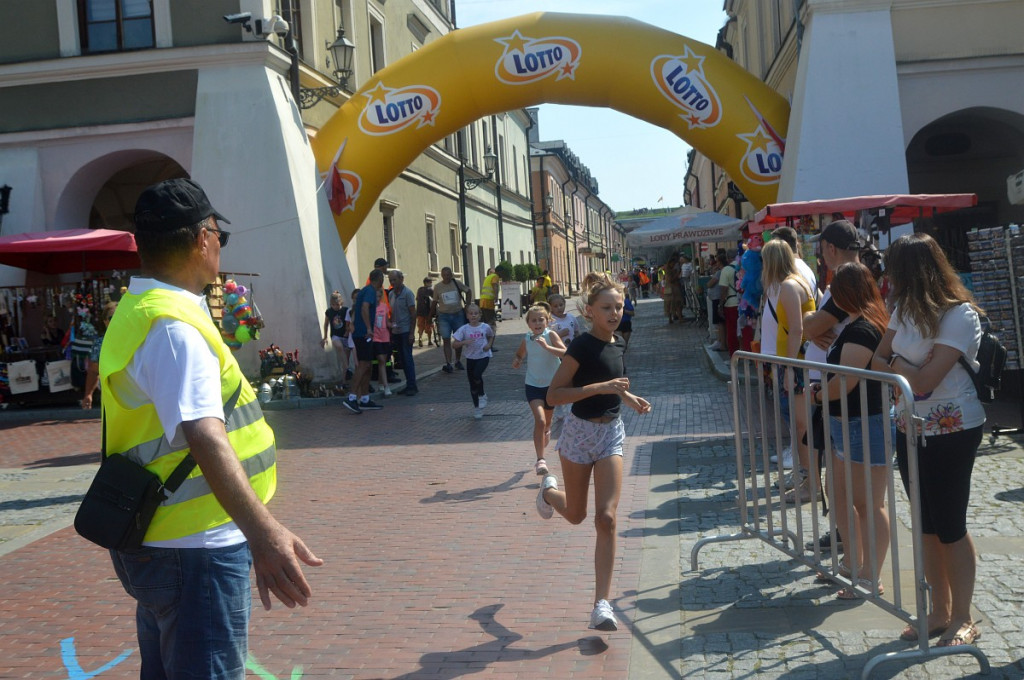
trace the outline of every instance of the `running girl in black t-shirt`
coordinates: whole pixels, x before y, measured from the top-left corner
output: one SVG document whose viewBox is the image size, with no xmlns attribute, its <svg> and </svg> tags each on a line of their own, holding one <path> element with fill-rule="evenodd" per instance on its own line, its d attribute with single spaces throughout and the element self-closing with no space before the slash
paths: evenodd
<svg viewBox="0 0 1024 680">
<path fill-rule="evenodd" d="M 604 273 L 592 273 L 584 279 L 584 315 L 592 324 L 591 330 L 580 335 L 571 342 L 549 386 L 547 399 L 552 405 L 572 403 L 572 410 L 562 429 L 557 443 L 566 490 L 559 490 L 555 475 L 544 476 L 537 499 L 537 508 L 542 518 L 549 519 L 555 510 L 573 524 L 580 524 L 586 516 L 591 472 L 594 476 L 596 541 L 595 556 L 595 604 L 588 627 L 604 631 L 617 630 L 617 622 L 609 601 L 616 544 L 616 511 L 621 490 L 624 429 L 619 413 L 622 401 L 642 415 L 652 408 L 647 401 L 629 392 L 629 379 L 623 376 L 623 341 L 614 335 L 622 318 L 624 296 L 622 287 Z"/>
</svg>

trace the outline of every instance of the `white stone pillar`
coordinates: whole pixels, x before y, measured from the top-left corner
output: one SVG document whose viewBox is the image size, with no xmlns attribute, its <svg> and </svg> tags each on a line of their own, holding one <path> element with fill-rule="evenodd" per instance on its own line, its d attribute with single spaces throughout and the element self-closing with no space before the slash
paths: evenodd
<svg viewBox="0 0 1024 680">
<path fill-rule="evenodd" d="M 782 202 L 908 192 L 908 180 L 891 19 L 891 1 L 809 0 L 807 9 L 778 198 Z"/>
<path fill-rule="evenodd" d="M 324 314 L 330 291 L 337 289 L 349 294 L 354 283 L 323 190 L 317 191 L 321 183 L 299 114 L 290 96 L 287 80 L 260 62 L 234 63 L 200 70 L 197 90 L 192 177 L 204 187 L 214 206 L 230 220 L 231 239 L 221 258 L 222 271 L 259 273 L 252 281 L 255 301 L 267 324 L 259 339 L 246 344 L 236 354 L 247 375 L 254 375 L 259 362 L 257 351 L 273 342 L 286 352 L 299 349 L 302 366 L 314 369 L 317 379 L 334 378 L 333 355 L 320 350 Z M 241 284 L 251 285 L 247 277 L 239 277 Z"/>
</svg>

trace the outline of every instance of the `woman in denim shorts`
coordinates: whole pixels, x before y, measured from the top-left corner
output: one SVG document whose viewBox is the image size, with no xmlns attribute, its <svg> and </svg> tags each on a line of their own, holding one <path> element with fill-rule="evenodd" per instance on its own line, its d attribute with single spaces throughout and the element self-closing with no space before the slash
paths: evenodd
<svg viewBox="0 0 1024 680">
<path fill-rule="evenodd" d="M 650 403 L 629 392 L 629 379 L 624 376 L 622 339 L 614 335 L 622 317 L 624 298 L 622 287 L 604 273 L 592 273 L 584 279 L 584 314 L 593 326 L 591 330 L 576 337 L 570 344 L 548 388 L 547 400 L 551 405 L 572 404 L 571 414 L 567 417 L 557 442 L 566 489 L 559 490 L 555 475 L 544 476 L 537 499 L 537 509 L 545 520 L 556 511 L 573 524 L 580 524 L 586 517 L 591 473 L 594 477 L 596 538 L 595 559 L 595 605 L 591 615 L 589 628 L 605 631 L 617 630 L 617 622 L 609 601 L 615 552 L 617 506 L 621 490 L 624 429 L 619 415 L 622 401 L 642 415 L 650 411 Z"/>
<path fill-rule="evenodd" d="M 886 449 L 884 428 L 890 427 L 887 389 L 884 393 L 880 382 L 846 377 L 844 393 L 839 375 L 831 375 L 826 384 L 814 383 L 813 401 L 816 405 L 826 400 L 833 448 L 829 467 L 833 472 L 834 501 L 836 526 L 840 535 L 846 539 L 846 556 L 840 572 L 849 577 L 855 569 L 860 585 L 871 591 L 877 581 L 889 547 L 890 537 L 889 517 L 885 502 L 891 455 Z M 849 315 L 848 323 L 829 349 L 826 358 L 828 364 L 862 369 L 870 367 L 872 357 L 888 324 L 889 317 L 869 268 L 857 262 L 843 264 L 836 269 L 831 286 L 832 301 Z M 859 597 L 854 590 L 844 587 L 837 596 L 843 600 Z M 870 495 L 865 480 L 865 463 L 870 467 Z M 862 412 L 862 390 L 866 390 L 867 413 Z M 869 516 L 873 525 L 874 535 L 868 536 Z M 865 419 L 867 423 L 868 441 L 864 440 Z M 852 505 L 853 527 L 848 509 Z M 848 483 L 852 490 L 852 498 L 847 492 Z M 842 418 L 845 401 L 846 422 Z M 845 462 L 847 457 L 851 462 L 849 470 Z M 825 370 L 822 377 L 830 376 Z M 883 590 L 879 583 L 878 594 Z"/>
</svg>

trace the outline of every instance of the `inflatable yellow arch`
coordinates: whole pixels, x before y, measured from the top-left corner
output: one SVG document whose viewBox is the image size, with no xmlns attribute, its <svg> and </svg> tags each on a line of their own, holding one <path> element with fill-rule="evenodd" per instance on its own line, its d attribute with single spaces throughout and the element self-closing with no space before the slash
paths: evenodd
<svg viewBox="0 0 1024 680">
<path fill-rule="evenodd" d="M 724 168 L 757 208 L 775 200 L 781 169 L 789 111 L 786 100 L 727 57 L 707 45 L 629 18 L 553 13 L 532 14 L 454 31 L 382 70 L 333 115 L 311 143 L 343 245 L 348 245 L 383 189 L 428 146 L 484 116 L 543 103 L 556 103 L 611 108 L 669 130 Z"/>
</svg>

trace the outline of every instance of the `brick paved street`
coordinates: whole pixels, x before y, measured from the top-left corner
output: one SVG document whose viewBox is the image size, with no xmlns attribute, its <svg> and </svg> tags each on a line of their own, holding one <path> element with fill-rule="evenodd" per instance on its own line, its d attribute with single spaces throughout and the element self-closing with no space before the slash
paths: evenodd
<svg viewBox="0 0 1024 680">
<path fill-rule="evenodd" d="M 626 414 L 626 470 L 618 524 L 620 538 L 613 594 L 623 625 L 613 634 L 586 630 L 592 600 L 594 531 L 590 519 L 575 528 L 557 517 L 546 523 L 535 515 L 536 476 L 532 472 L 531 421 L 522 395 L 523 374 L 509 368 L 524 325 L 519 319 L 500 324 L 498 351 L 484 377 L 490 402 L 483 420 L 474 421 L 465 373 L 441 373 L 438 349 L 418 350 L 419 396 L 387 398 L 384 410 L 352 416 L 333 399 L 266 413 L 279 441 L 280 488 L 270 508 L 327 562 L 307 571 L 315 596 L 306 610 L 253 610 L 251 678 L 455 679 L 465 676 L 517 678 L 856 678 L 871 655 L 909 648 L 895 640 L 902 622 L 867 603 L 837 603 L 830 590 L 813 584 L 813 573 L 779 553 L 752 541 L 711 546 L 701 553 L 701 572 L 689 573 L 690 548 L 699 537 L 736 531 L 735 472 L 730 395 L 700 343 L 703 333 L 691 325 L 666 325 L 658 301 L 641 301 L 626 364 L 635 390 L 654 404 L 651 415 Z M 66 412 L 45 418 L 6 413 L 0 417 L 0 575 L 7 590 L 0 606 L 0 678 L 126 678 L 138 675 L 132 604 L 117 582 L 104 552 L 79 538 L 68 524 L 92 473 L 99 439 L 99 422 Z M 1023 678 L 1024 474 L 1020 442 L 1004 437 L 984 449 L 976 470 L 971 526 L 981 552 L 976 603 L 994 678 Z M 976 674 L 977 664 L 968 656 L 915 666 L 884 666 L 872 677 L 951 678 Z"/>
</svg>

